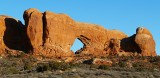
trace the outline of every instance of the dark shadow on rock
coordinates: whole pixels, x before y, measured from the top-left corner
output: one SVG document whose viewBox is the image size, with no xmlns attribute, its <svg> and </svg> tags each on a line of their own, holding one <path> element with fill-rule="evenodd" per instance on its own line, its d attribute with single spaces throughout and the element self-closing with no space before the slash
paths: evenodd
<svg viewBox="0 0 160 78">
<path fill-rule="evenodd" d="M 16 20 L 12 18 L 5 18 L 5 22 L 6 30 L 4 31 L 4 35 L 3 37 L 4 43 L 6 46 L 7 47 L 10 49 L 24 51 L 24 52 L 28 52 L 28 51 L 33 49 L 31 46 L 31 44 L 27 36 L 26 29 L 26 28 L 21 22 Z"/>
<path fill-rule="evenodd" d="M 122 39 L 120 44 L 122 44 L 120 46 L 122 47 L 120 48 L 126 52 L 134 52 L 141 53 L 141 51 L 140 47 L 136 44 L 135 39 L 136 34 L 135 36 L 135 34 L 127 38 Z"/>
<path fill-rule="evenodd" d="M 32 47 L 31 42 L 27 34 L 27 26 L 24 26 L 23 30 L 23 34 L 24 38 L 25 42 L 24 40 L 25 44 L 24 42 L 25 50 L 28 54 L 29 53 L 33 51 L 33 45 Z"/>
<path fill-rule="evenodd" d="M 48 38 L 49 31 L 47 29 L 47 20 L 45 16 L 46 16 L 45 12 L 42 17 L 43 25 L 43 36 L 42 37 L 43 41 L 42 45 L 43 47 L 46 42 L 47 37 Z"/>
</svg>

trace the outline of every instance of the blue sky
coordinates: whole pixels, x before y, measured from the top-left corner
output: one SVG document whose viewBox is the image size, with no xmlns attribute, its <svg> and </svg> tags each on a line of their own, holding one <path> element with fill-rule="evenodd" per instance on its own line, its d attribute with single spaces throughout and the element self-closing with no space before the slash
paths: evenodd
<svg viewBox="0 0 160 78">
<path fill-rule="evenodd" d="M 1 16 L 3 14 L 11 16 L 24 22 L 23 18 L 23 14 L 24 10 L 31 8 L 36 8 L 43 12 L 47 10 L 50 11 L 57 13 L 63 13 L 67 14 L 72 18 L 77 21 L 82 22 L 86 22 L 91 23 L 98 24 L 108 29 L 115 29 L 120 30 L 127 34 L 129 36 L 130 36 L 135 33 L 137 27 L 142 26 L 148 28 L 151 32 L 156 42 L 156 50 L 159 55 L 160 53 L 160 48 L 159 50 L 160 43 L 158 33 L 159 35 L 160 17 L 160 0 L 2 0 L 0 6 L 0 12 Z M 82 47 L 82 44 L 77 41 L 76 41 L 75 46 L 75 47 L 71 48 L 75 51 L 77 48 Z"/>
</svg>

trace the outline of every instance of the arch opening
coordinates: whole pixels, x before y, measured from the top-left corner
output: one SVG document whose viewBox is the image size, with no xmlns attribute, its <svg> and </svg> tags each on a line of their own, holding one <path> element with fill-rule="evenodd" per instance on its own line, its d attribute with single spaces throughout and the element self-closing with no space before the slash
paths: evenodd
<svg viewBox="0 0 160 78">
<path fill-rule="evenodd" d="M 78 38 L 76 39 L 75 40 L 70 50 L 72 50 L 74 53 L 79 50 L 83 48 L 84 46 L 84 45 Z"/>
</svg>

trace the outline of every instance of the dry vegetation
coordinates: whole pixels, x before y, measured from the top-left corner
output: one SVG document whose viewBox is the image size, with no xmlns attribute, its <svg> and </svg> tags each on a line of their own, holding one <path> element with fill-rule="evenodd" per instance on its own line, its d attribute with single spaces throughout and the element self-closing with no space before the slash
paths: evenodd
<svg viewBox="0 0 160 78">
<path fill-rule="evenodd" d="M 103 57 L 100 59 L 106 59 L 106 58 L 112 61 L 112 66 L 106 65 L 97 65 L 90 63 L 84 63 L 92 59 L 84 60 L 83 59 L 83 63 L 78 63 L 74 61 L 70 63 L 66 63 L 61 60 L 53 60 L 45 61 L 47 60 L 41 61 L 39 61 L 32 57 L 33 56 L 26 57 L 25 58 L 23 54 L 19 56 L 10 56 L 6 58 L 0 58 L 0 77 L 9 78 L 13 77 L 20 78 L 36 77 L 37 78 L 77 78 L 98 78 L 96 77 L 102 78 L 106 78 L 104 77 L 111 78 L 147 78 L 145 77 L 152 78 L 160 78 L 160 56 L 152 57 L 134 56 L 130 56 L 126 57 L 120 56 L 122 57 L 116 56 Z"/>
</svg>

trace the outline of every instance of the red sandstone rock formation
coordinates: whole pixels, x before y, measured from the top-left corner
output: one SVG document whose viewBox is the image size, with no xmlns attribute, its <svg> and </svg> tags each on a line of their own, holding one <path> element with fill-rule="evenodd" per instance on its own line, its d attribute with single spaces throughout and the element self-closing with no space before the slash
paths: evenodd
<svg viewBox="0 0 160 78">
<path fill-rule="evenodd" d="M 45 48 L 43 48 L 43 50 L 41 54 L 45 55 L 43 56 L 56 57 L 62 57 L 73 56 L 74 54 L 70 49 L 76 37 L 74 32 L 75 24 L 74 20 L 73 20 L 68 16 L 64 14 L 57 14 L 50 12 L 48 12 L 48 11 L 44 13 L 43 18 L 44 16 L 43 21 L 43 44 Z"/>
<path fill-rule="evenodd" d="M 70 52 L 70 47 L 71 47 L 76 37 L 74 32 L 75 26 L 75 22 L 68 16 L 64 14 L 56 14 L 48 11 L 42 14 L 38 10 L 34 9 L 29 9 L 24 12 L 24 18 L 27 28 L 27 32 L 28 36 L 33 48 L 33 51 L 34 55 L 49 57 L 58 57 L 73 56 L 74 54 L 71 50 Z"/>
<path fill-rule="evenodd" d="M 147 29 L 143 28 L 138 28 L 136 34 L 132 35 L 134 36 L 127 37 L 127 35 L 120 31 L 116 30 L 108 30 L 98 25 L 76 22 L 68 16 L 64 14 L 56 14 L 48 11 L 43 13 L 40 12 L 36 9 L 29 9 L 24 12 L 24 16 L 25 24 L 24 26 L 18 21 L 10 17 L 6 16 L 0 16 L 0 52 L 4 52 L 5 48 L 16 50 L 26 51 L 30 51 L 36 56 L 47 57 L 51 58 L 53 57 L 60 58 L 74 56 L 74 54 L 70 49 L 74 42 L 76 38 L 80 40 L 84 45 L 84 47 L 80 50 L 76 52 L 77 54 L 84 55 L 103 56 L 121 54 L 129 55 L 133 53 L 136 53 L 141 54 L 144 56 L 154 56 L 156 55 L 155 48 L 155 43 L 151 34 Z"/>
<path fill-rule="evenodd" d="M 52 49 L 56 49 L 60 51 L 62 53 L 59 55 L 66 56 L 72 56 L 69 54 L 73 54 L 74 53 L 70 51 L 70 49 L 75 39 L 76 38 L 74 28 L 75 30 L 75 24 L 74 20 L 73 20 L 68 16 L 64 14 L 57 14 L 50 12 L 48 12 L 48 11 L 44 13 L 44 21 L 43 19 L 44 23 L 44 46 L 52 47 Z M 54 52 L 54 51 L 55 50 L 51 51 Z M 56 55 L 56 50 L 55 53 Z"/>
<path fill-rule="evenodd" d="M 27 28 L 27 34 L 32 46 L 34 49 L 39 47 L 42 46 L 43 40 L 42 41 L 43 35 L 43 23 L 42 18 L 43 14 L 37 10 L 35 9 L 29 9 L 25 11 L 23 16 L 25 21 L 25 24 Z"/>
<path fill-rule="evenodd" d="M 147 28 L 140 27 L 138 28 L 137 29 L 135 39 L 135 41 L 140 48 L 141 50 L 141 54 L 144 56 L 156 56 L 155 47 L 155 41 L 153 39 L 152 35 L 149 30 L 145 29 Z"/>
<path fill-rule="evenodd" d="M 111 55 L 115 55 L 119 53 L 120 51 L 120 40 L 118 39 L 111 39 L 108 44 L 108 41 L 105 45 L 109 44 L 109 46 L 106 46 L 104 50 L 108 52 L 110 56 Z"/>
<path fill-rule="evenodd" d="M 155 42 L 153 38 L 151 33 L 150 32 L 150 31 L 145 28 L 141 27 L 139 27 L 138 29 L 137 27 L 136 34 L 133 35 L 127 38 L 124 38 L 121 42 L 121 48 L 124 52 L 128 52 L 127 53 L 125 53 L 129 55 L 133 53 L 137 53 L 142 55 L 145 56 L 156 56 L 155 47 Z M 128 54 L 129 51 L 131 53 L 129 54 Z"/>
<path fill-rule="evenodd" d="M 123 33 L 123 32 L 116 30 L 108 30 L 98 25 L 93 24 L 81 23 L 76 23 L 77 25 L 76 30 L 77 28 L 76 33 L 78 34 L 76 34 L 78 39 L 84 44 L 84 47 L 80 50 L 75 53 L 79 54 L 88 55 L 98 56 L 102 56 L 107 55 L 111 52 L 107 50 L 111 48 L 110 45 L 110 40 L 113 39 L 118 39 L 120 40 L 127 37 L 128 36 Z"/>
</svg>

